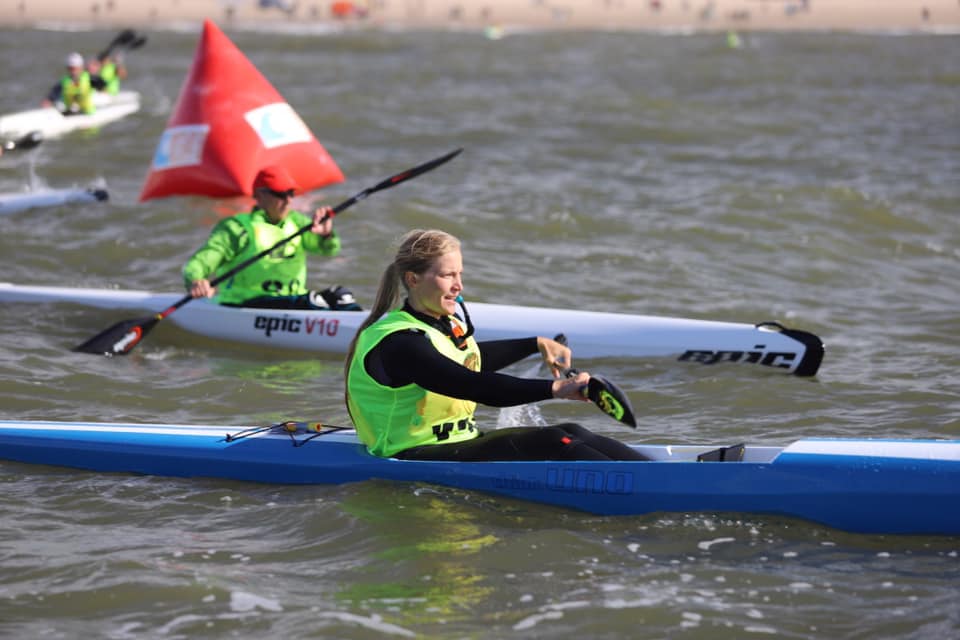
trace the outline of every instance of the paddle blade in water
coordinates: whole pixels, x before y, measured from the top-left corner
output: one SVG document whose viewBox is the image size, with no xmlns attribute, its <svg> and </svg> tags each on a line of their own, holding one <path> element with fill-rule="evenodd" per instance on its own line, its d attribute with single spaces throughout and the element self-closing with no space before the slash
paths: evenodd
<svg viewBox="0 0 960 640">
<path fill-rule="evenodd" d="M 162 317 L 158 314 L 153 316 L 119 322 L 100 333 L 73 349 L 73 351 L 111 356 L 116 355 L 126 355 L 137 346 L 146 335 L 159 321 Z"/>
<path fill-rule="evenodd" d="M 605 413 L 617 420 L 633 428 L 637 427 L 635 416 L 629 400 L 619 387 L 601 376 L 592 375 L 587 388 L 587 397 Z"/>
</svg>

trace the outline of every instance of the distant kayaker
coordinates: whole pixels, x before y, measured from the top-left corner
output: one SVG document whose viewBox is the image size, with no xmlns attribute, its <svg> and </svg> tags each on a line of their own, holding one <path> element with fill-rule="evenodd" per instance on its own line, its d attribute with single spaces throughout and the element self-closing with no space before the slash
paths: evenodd
<svg viewBox="0 0 960 640">
<path fill-rule="evenodd" d="M 93 99 L 94 91 L 103 89 L 105 85 L 102 79 L 93 77 L 85 70 L 83 57 L 79 53 L 73 52 L 68 55 L 65 61 L 66 71 L 58 83 L 53 86 L 42 104 L 46 107 L 58 105 L 65 115 L 78 114 L 92 114 L 95 110 Z"/>
<path fill-rule="evenodd" d="M 182 271 L 186 288 L 192 297 L 214 297 L 221 304 L 246 307 L 317 310 L 361 310 L 351 292 L 342 286 L 333 286 L 321 291 L 310 291 L 306 288 L 307 272 L 306 254 L 311 253 L 331 257 L 339 253 L 342 244 L 333 226 L 333 210 L 329 207 L 318 208 L 311 217 L 289 208 L 290 201 L 299 187 L 284 167 L 270 166 L 258 172 L 253 183 L 253 193 L 256 203 L 252 211 L 225 218 L 214 226 L 205 244 L 187 261 Z M 292 235 L 312 221 L 310 233 L 301 234 L 239 272 L 215 289 L 210 284 L 210 279 Z"/>
<path fill-rule="evenodd" d="M 127 73 L 121 54 L 117 53 L 101 58 L 97 56 L 92 56 L 88 59 L 87 66 L 87 70 L 93 81 L 98 77 L 103 84 L 102 92 L 112 95 L 119 93 L 121 81 L 126 79 Z"/>
<path fill-rule="evenodd" d="M 474 414 L 477 403 L 499 407 L 519 405 L 556 398 L 585 401 L 582 392 L 591 378 L 584 371 L 571 378 L 562 377 L 562 371 L 571 364 L 571 349 L 551 338 L 539 337 L 475 342 L 468 314 L 465 322 L 455 315 L 458 298 L 463 290 L 461 244 L 454 236 L 439 230 L 414 230 L 404 235 L 394 260 L 384 271 L 372 311 L 359 330 L 348 350 L 345 371 L 347 407 L 359 437 L 373 455 L 409 459 L 476 461 L 488 460 L 641 460 L 646 458 L 627 445 L 572 423 L 543 427 L 519 427 L 482 431 L 475 425 Z M 495 372 L 539 351 L 555 379 L 525 379 Z M 406 300 L 400 305 L 400 287 L 406 291 Z"/>
</svg>

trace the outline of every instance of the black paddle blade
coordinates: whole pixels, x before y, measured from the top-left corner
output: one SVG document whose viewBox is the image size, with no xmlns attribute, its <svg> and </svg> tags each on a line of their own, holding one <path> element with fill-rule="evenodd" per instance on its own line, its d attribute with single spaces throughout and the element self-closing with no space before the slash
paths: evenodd
<svg viewBox="0 0 960 640">
<path fill-rule="evenodd" d="M 97 54 L 97 59 L 102 61 L 111 55 L 114 49 L 121 46 L 128 45 L 137 39 L 137 33 L 131 29 L 123 29 L 118 35 L 113 38 L 106 48 Z"/>
<path fill-rule="evenodd" d="M 39 145 L 43 142 L 43 134 L 39 131 L 32 131 L 21 138 L 14 140 L 8 140 L 3 143 L 3 149 L 8 151 L 17 150 L 26 150 L 37 147 Z"/>
<path fill-rule="evenodd" d="M 34 148 L 40 145 L 44 140 L 43 133 L 40 131 L 33 131 L 17 141 L 17 148 L 24 150 Z"/>
<path fill-rule="evenodd" d="M 591 401 L 605 413 L 615 419 L 633 428 L 637 427 L 635 416 L 631 403 L 624 392 L 615 384 L 602 376 L 591 374 L 590 380 L 586 388 L 582 390 L 583 395 Z M 569 368 L 564 371 L 564 375 L 569 378 L 575 377 L 580 371 L 575 368 Z M 559 343 L 562 336 L 565 342 L 566 338 L 561 334 L 556 338 Z"/>
<path fill-rule="evenodd" d="M 637 427 L 636 419 L 630 402 L 621 389 L 604 377 L 592 374 L 586 390 L 587 397 L 605 413 L 615 419 L 633 428 Z"/>
<path fill-rule="evenodd" d="M 457 148 L 451 152 L 394 176 L 389 179 L 390 186 L 413 178 L 431 170 L 451 160 L 462 152 L 464 148 Z"/>
<path fill-rule="evenodd" d="M 128 43 L 132 41 L 137 37 L 137 33 L 132 29 L 124 29 L 111 41 L 110 45 L 115 46 Z"/>
<path fill-rule="evenodd" d="M 111 356 L 116 355 L 128 355 L 160 320 L 159 314 L 152 316 L 119 322 L 74 348 L 72 351 Z"/>
<path fill-rule="evenodd" d="M 140 48 L 146 43 L 148 39 L 146 35 L 141 35 L 126 44 L 126 48 L 130 50 L 134 50 Z"/>
<path fill-rule="evenodd" d="M 394 175 L 356 194 L 349 199 L 333 207 L 333 211 L 337 214 L 349 207 L 366 198 L 373 193 L 396 186 L 396 185 L 414 178 L 435 168 L 449 161 L 461 153 L 464 149 L 458 148 L 444 155 L 427 162 Z"/>
</svg>

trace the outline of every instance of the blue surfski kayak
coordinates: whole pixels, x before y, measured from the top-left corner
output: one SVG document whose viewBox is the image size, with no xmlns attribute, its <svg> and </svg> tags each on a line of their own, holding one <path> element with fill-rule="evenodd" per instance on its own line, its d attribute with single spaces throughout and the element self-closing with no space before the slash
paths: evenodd
<svg viewBox="0 0 960 640">
<path fill-rule="evenodd" d="M 960 527 L 960 440 L 801 439 L 784 446 L 633 445 L 652 461 L 480 462 L 407 461 L 370 456 L 352 430 L 301 421 L 261 427 L 198 425 L 25 421 L 0 421 L 0 460 L 68 467 L 99 472 L 119 472 L 190 478 L 216 478 L 274 484 L 339 484 L 375 479 L 436 484 L 604 515 L 637 515 L 661 512 L 735 512 L 796 517 L 848 531 L 869 533 L 959 535 Z"/>
</svg>

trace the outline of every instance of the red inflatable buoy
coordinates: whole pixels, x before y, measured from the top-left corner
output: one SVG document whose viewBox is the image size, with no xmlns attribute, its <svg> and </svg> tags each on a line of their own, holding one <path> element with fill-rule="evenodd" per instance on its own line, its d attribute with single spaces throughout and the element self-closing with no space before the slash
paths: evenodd
<svg viewBox="0 0 960 640">
<path fill-rule="evenodd" d="M 215 197 L 250 196 L 254 177 L 260 168 L 269 165 L 284 166 L 304 192 L 345 180 L 342 172 L 299 116 L 258 70 L 212 21 L 206 19 L 202 36 L 173 113 L 159 141 L 139 201 L 177 195 L 197 195 Z"/>
</svg>

